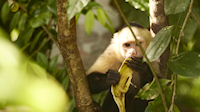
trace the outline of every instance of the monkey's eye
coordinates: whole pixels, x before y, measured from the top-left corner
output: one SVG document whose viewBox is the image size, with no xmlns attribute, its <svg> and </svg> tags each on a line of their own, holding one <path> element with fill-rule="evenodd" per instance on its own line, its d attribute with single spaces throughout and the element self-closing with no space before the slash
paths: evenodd
<svg viewBox="0 0 200 112">
<path fill-rule="evenodd" d="M 126 47 L 130 47 L 130 44 L 128 43 L 125 44 Z"/>
</svg>

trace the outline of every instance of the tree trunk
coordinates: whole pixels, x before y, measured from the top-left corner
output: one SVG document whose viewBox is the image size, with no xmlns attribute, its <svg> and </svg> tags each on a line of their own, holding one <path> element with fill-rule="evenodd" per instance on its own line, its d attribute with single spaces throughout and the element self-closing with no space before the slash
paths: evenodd
<svg viewBox="0 0 200 112">
<path fill-rule="evenodd" d="M 162 28 L 167 26 L 169 25 L 167 17 L 165 14 L 164 9 L 164 0 L 149 0 L 150 12 L 150 31 L 153 37 L 155 36 L 155 34 L 159 32 Z M 167 68 L 167 62 L 169 58 L 170 52 L 170 46 L 167 47 L 167 48 L 161 56 L 160 58 L 159 65 L 160 63 L 160 68 L 162 76 L 165 77 L 166 72 Z M 170 76 L 171 75 L 167 74 L 167 78 L 170 78 Z"/>
<path fill-rule="evenodd" d="M 61 53 L 64 59 L 66 67 L 67 70 L 73 87 L 74 94 L 76 105 L 77 109 L 78 107 L 79 112 L 94 112 L 94 106 L 91 94 L 89 90 L 89 88 L 85 72 L 80 55 L 78 49 L 76 39 L 76 22 L 75 17 L 68 23 L 66 8 L 66 6 L 67 0 L 57 0 L 57 8 L 58 28 L 58 32 L 57 36 L 59 45 L 60 47 Z"/>
</svg>

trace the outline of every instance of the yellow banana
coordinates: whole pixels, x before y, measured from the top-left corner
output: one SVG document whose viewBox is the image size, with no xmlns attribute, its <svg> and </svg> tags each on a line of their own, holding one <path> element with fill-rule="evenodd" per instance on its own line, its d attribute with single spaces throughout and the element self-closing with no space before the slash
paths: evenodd
<svg viewBox="0 0 200 112">
<path fill-rule="evenodd" d="M 124 63 L 126 63 L 126 60 L 125 60 L 121 66 L 119 70 L 118 70 L 121 76 L 119 83 L 115 86 L 112 85 L 111 87 L 111 91 L 114 99 L 119 109 L 119 112 L 126 112 L 125 107 L 125 94 L 128 90 L 131 83 L 132 75 L 133 72 L 132 69 L 131 69 L 125 64 Z M 131 60 L 131 58 L 127 59 L 127 60 Z"/>
</svg>

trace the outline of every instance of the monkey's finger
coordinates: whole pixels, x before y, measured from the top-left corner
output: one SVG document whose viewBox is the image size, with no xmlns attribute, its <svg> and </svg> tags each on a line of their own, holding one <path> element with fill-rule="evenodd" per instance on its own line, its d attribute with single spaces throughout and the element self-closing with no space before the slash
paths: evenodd
<svg viewBox="0 0 200 112">
<path fill-rule="evenodd" d="M 108 85 L 109 83 L 109 87 L 111 85 L 115 85 L 113 86 L 117 85 L 119 81 L 114 80 L 110 80 L 112 81 L 109 81 Z"/>
<path fill-rule="evenodd" d="M 149 65 L 145 62 L 143 62 L 143 63 L 137 60 L 138 61 L 134 60 L 127 60 L 127 63 L 124 64 L 127 64 L 128 62 L 128 65 L 133 66 L 139 66 L 144 67 Z"/>
<path fill-rule="evenodd" d="M 132 70 L 139 69 L 141 67 L 142 69 L 142 64 L 134 62 L 135 63 L 125 63 L 129 68 L 134 69 Z"/>
<path fill-rule="evenodd" d="M 129 65 L 133 65 L 142 66 L 143 63 L 132 60 L 130 61 L 131 60 L 127 60 L 127 63 L 129 63 Z M 126 64 L 126 63 L 125 62 L 125 64 Z"/>
<path fill-rule="evenodd" d="M 107 79 L 107 83 L 108 82 L 114 81 L 118 83 L 120 79 L 120 77 L 110 77 Z"/>
<path fill-rule="evenodd" d="M 135 70 L 139 69 L 139 66 L 138 66 L 134 64 L 132 64 L 126 63 L 127 66 L 133 70 Z"/>
<path fill-rule="evenodd" d="M 142 64 L 142 59 L 136 58 L 135 58 L 131 60 L 125 60 L 129 63 L 133 63 Z"/>
<path fill-rule="evenodd" d="M 119 72 L 113 73 L 109 72 L 107 75 L 107 78 L 110 79 L 114 78 L 115 79 L 120 79 L 121 76 Z"/>
<path fill-rule="evenodd" d="M 143 57 L 134 57 L 133 56 L 132 61 L 142 62 Z"/>
</svg>

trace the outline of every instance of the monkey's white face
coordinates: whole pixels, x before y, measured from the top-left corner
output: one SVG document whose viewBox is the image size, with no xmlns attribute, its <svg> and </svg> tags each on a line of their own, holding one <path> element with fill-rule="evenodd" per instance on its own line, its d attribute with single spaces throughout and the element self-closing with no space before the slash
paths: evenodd
<svg viewBox="0 0 200 112">
<path fill-rule="evenodd" d="M 142 57 L 142 53 L 139 47 L 136 43 L 134 38 L 132 34 L 128 28 L 126 28 L 122 29 L 119 33 L 118 36 L 120 47 L 120 51 L 123 58 L 125 59 L 133 57 Z M 132 27 L 133 30 L 136 36 L 136 37 L 139 41 L 144 50 L 146 50 L 147 46 L 146 43 L 147 43 L 145 39 L 148 36 L 150 36 L 150 37 L 148 37 L 151 41 L 151 37 L 149 34 L 150 34 L 148 30 L 139 29 L 134 27 Z"/>
<path fill-rule="evenodd" d="M 142 57 L 142 53 L 139 47 L 136 43 L 135 41 L 131 41 L 127 42 L 120 44 L 122 45 L 121 48 L 121 53 L 123 58 L 125 59 L 133 57 Z M 140 44 L 141 44 L 144 49 L 145 47 L 145 42 L 141 41 L 140 40 Z"/>
</svg>

